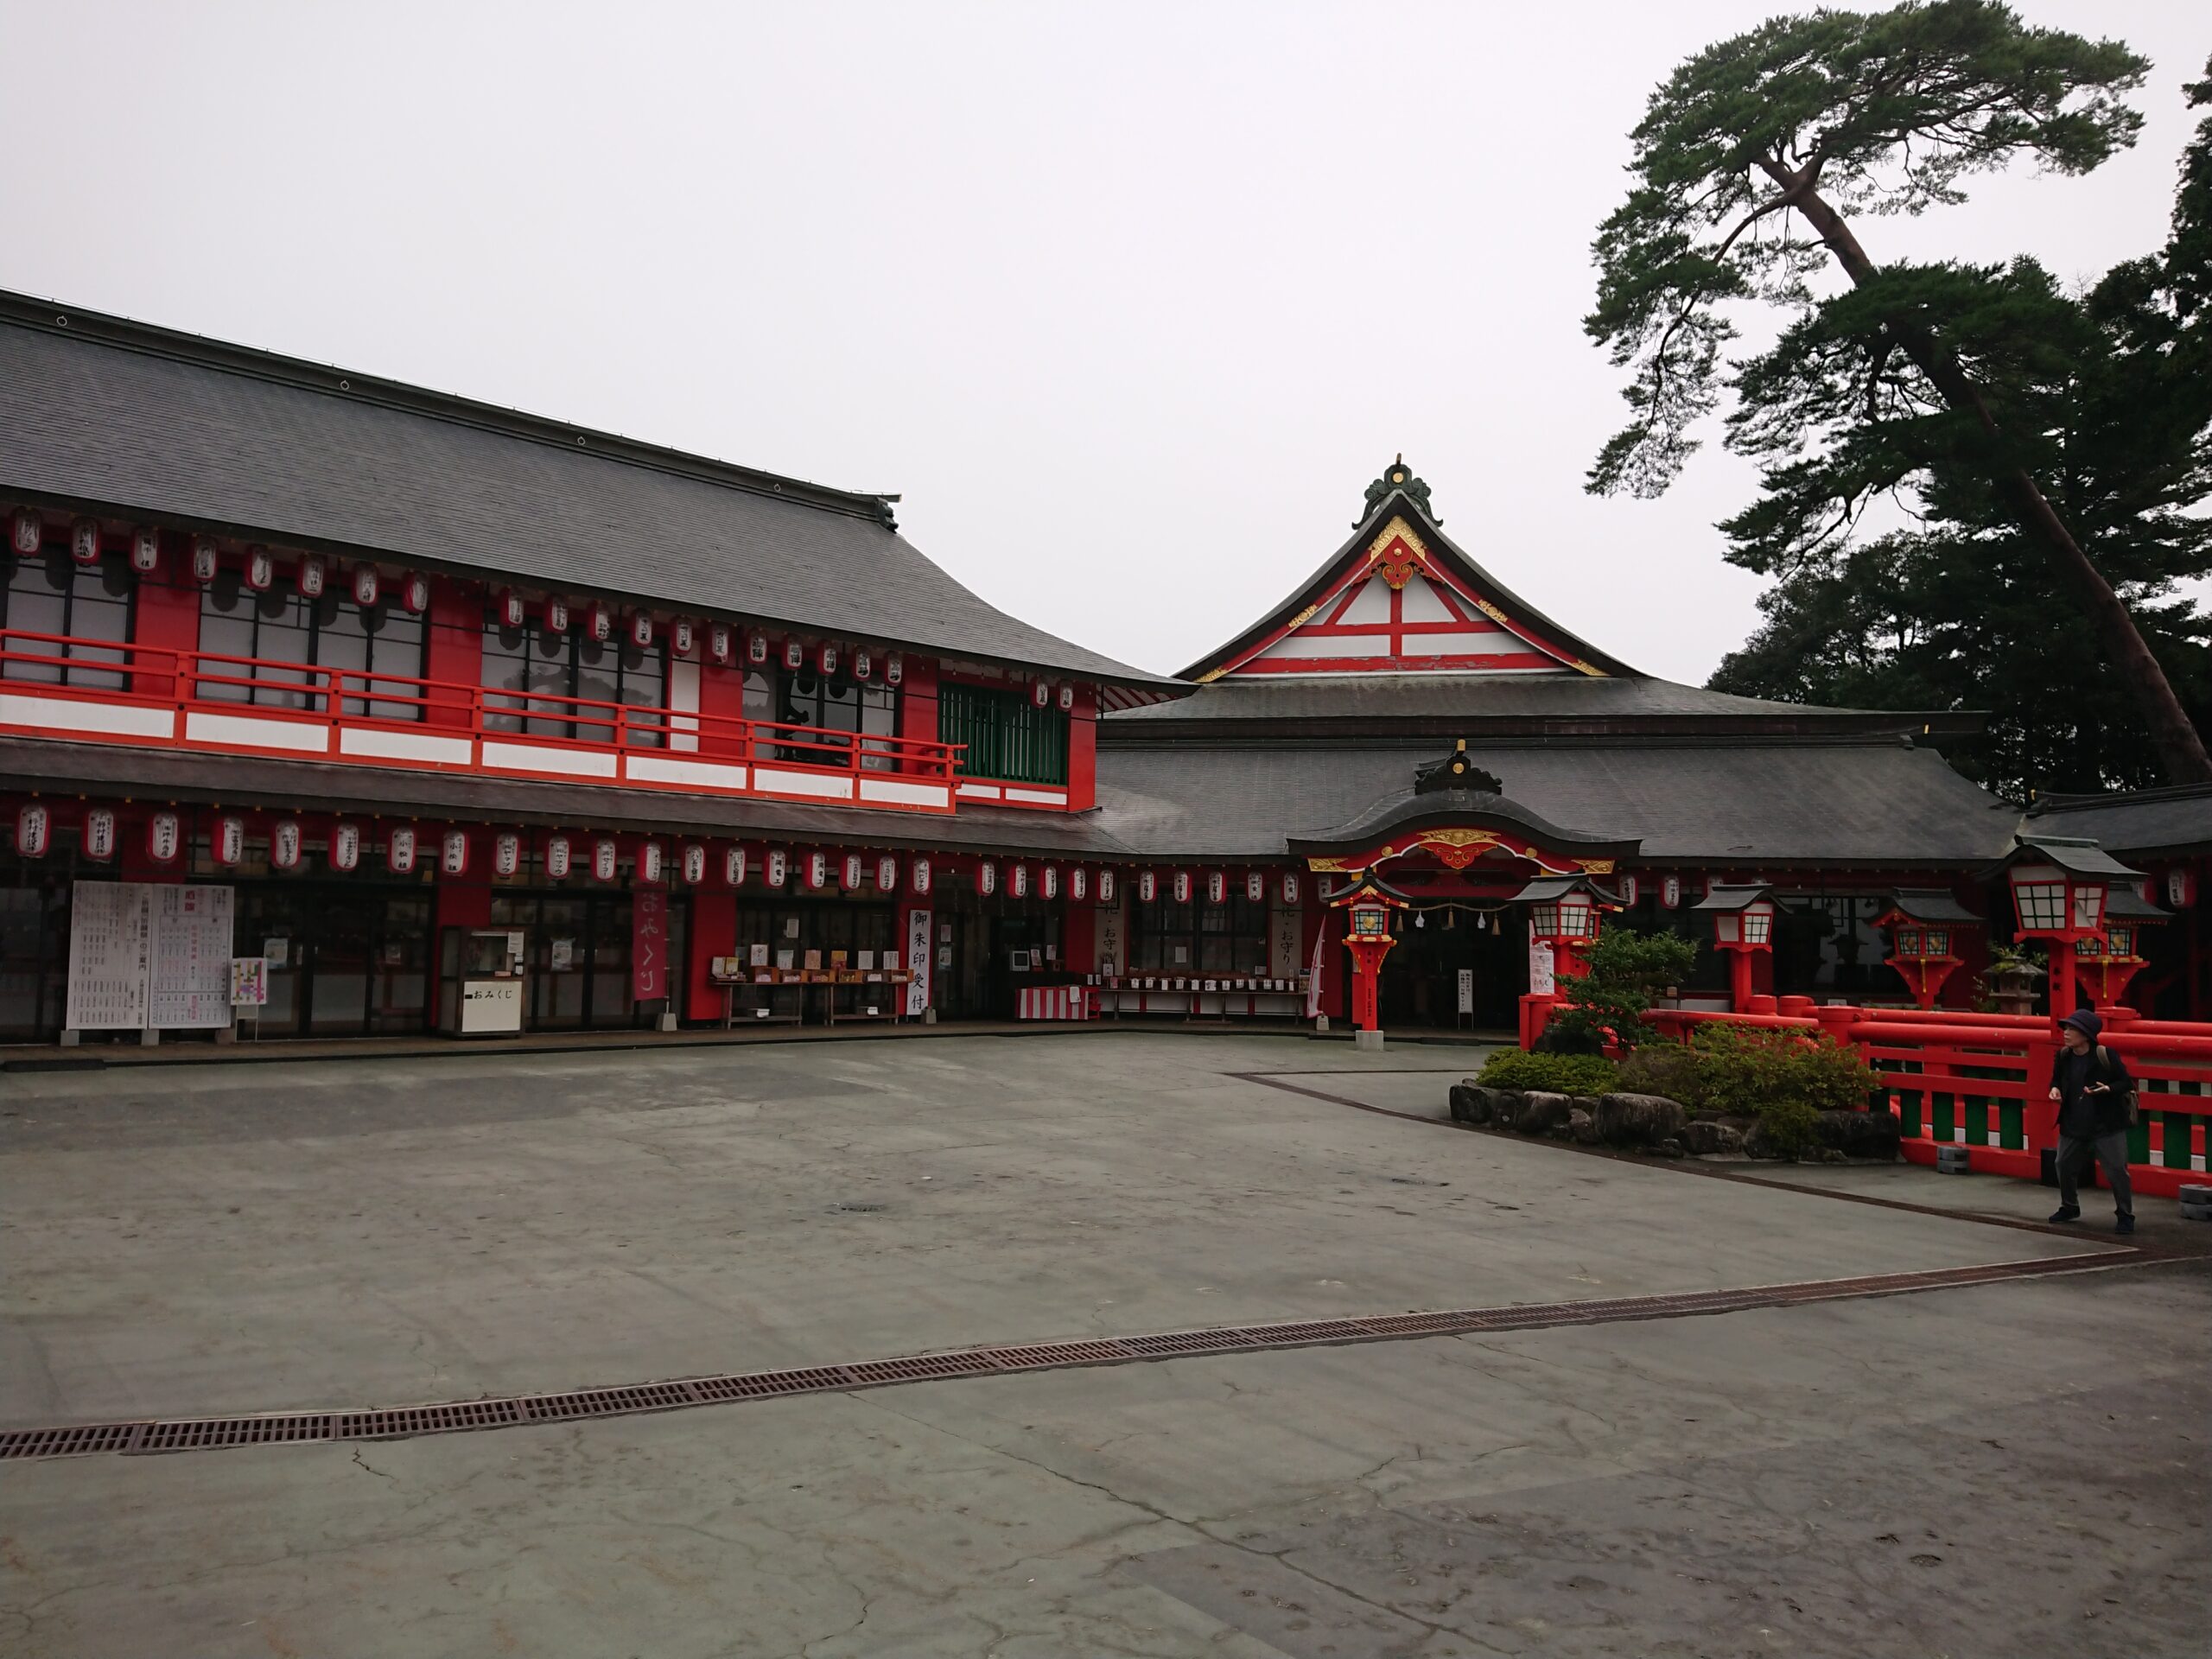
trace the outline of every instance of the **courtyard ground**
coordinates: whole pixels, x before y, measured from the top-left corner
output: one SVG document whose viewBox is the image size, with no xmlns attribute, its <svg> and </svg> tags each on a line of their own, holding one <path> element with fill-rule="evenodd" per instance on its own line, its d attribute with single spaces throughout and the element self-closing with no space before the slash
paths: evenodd
<svg viewBox="0 0 2212 1659">
<path fill-rule="evenodd" d="M 2203 1655 L 2212 1641 L 2212 1272 L 2191 1253 L 2212 1236 L 2146 1204 L 2143 1261 L 2106 1234 L 2036 1229 L 2049 1197 L 2033 1185 L 1885 1168 L 1761 1173 L 1757 1185 L 1462 1130 L 1433 1120 L 1473 1055 L 1412 1047 L 1373 1056 L 1293 1038 L 1088 1033 L 559 1056 L 175 1068 L 0 1079 L 0 1427 L 408 1404 L 1204 1327 L 1623 1299 L 2071 1258 L 2083 1271 L 1701 1316 L 1606 1313 L 1600 1323 L 961 1378 L 418 1439 L 12 1462 L 0 1476 L 0 1645 L 22 1655 Z"/>
</svg>

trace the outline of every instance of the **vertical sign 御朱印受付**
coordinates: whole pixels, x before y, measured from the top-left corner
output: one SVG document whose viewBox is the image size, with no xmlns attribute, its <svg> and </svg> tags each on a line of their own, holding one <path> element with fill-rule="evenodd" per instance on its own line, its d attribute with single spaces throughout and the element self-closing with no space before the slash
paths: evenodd
<svg viewBox="0 0 2212 1659">
<path fill-rule="evenodd" d="M 639 887 L 632 897 L 632 998 L 639 1002 L 668 996 L 666 894 L 662 889 Z"/>
<path fill-rule="evenodd" d="M 906 958 L 910 978 L 906 989 L 906 1012 L 909 1017 L 919 1018 L 929 1007 L 932 959 L 931 946 L 933 924 L 931 909 L 917 907 L 907 912 Z"/>
</svg>

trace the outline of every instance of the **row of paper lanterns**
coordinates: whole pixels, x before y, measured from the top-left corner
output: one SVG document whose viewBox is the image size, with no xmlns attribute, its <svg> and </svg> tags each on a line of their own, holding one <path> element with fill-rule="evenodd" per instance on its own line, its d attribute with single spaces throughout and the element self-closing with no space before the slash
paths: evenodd
<svg viewBox="0 0 2212 1659">
<path fill-rule="evenodd" d="M 769 849 L 760 855 L 760 874 L 771 890 L 796 883 L 810 890 L 860 891 L 872 876 L 879 892 L 896 892 L 902 876 L 899 855 Z M 1115 869 L 983 858 L 976 861 L 976 890 L 988 897 L 1004 890 L 1014 897 L 1114 904 L 1120 891 Z M 471 831 L 455 827 L 423 837 L 412 825 L 399 824 L 386 831 L 385 863 L 393 874 L 410 874 L 429 858 L 447 876 L 467 874 L 474 844 Z M 553 831 L 543 836 L 544 868 L 550 879 L 566 880 L 581 866 L 599 880 L 612 881 L 619 875 L 622 843 L 617 836 Z M 647 836 L 633 842 L 636 879 L 648 886 L 674 880 L 696 887 L 708 880 L 715 855 L 704 841 L 679 840 L 672 854 L 662 841 Z M 118 852 L 120 828 L 116 809 L 92 805 L 84 813 L 79 845 L 85 857 L 107 861 Z M 245 861 L 249 823 L 242 814 L 217 812 L 210 823 L 210 852 L 219 867 L 234 868 Z M 48 803 L 30 800 L 18 809 L 15 846 L 21 855 L 40 858 L 50 849 L 54 820 Z M 146 855 L 156 864 L 173 863 L 184 849 L 180 813 L 162 808 L 146 816 Z M 367 849 L 361 825 L 341 817 L 330 827 L 326 852 L 331 868 L 347 873 L 359 868 Z M 1192 870 L 1143 870 L 1136 876 L 1139 898 L 1151 903 L 1165 890 L 1179 903 L 1190 903 L 1199 885 Z M 283 872 L 300 868 L 306 850 L 299 819 L 276 819 L 269 828 L 270 866 Z M 511 878 L 521 870 L 525 841 L 520 831 L 498 831 L 490 836 L 493 874 Z M 742 887 L 753 869 L 752 849 L 741 843 L 720 848 L 721 877 L 728 887 Z M 904 870 L 907 888 L 918 898 L 931 893 L 934 874 L 929 855 L 909 855 Z M 1231 889 L 1227 871 L 1205 872 L 1203 889 L 1209 902 L 1224 903 Z M 1248 900 L 1261 903 L 1268 895 L 1266 872 L 1245 871 L 1243 887 Z M 1299 872 L 1283 870 L 1279 876 L 1281 899 L 1290 906 L 1300 901 Z"/>
<path fill-rule="evenodd" d="M 855 681 L 870 681 L 880 672 L 885 683 L 895 687 L 903 680 L 903 654 L 829 641 L 810 644 L 789 636 L 776 648 L 766 632 L 678 616 L 667 625 L 667 639 L 676 656 L 687 658 L 697 652 L 716 665 L 765 666 L 773 658 L 794 672 L 812 665 L 827 677 L 844 670 Z M 646 649 L 658 639 L 659 626 L 650 610 L 633 609 L 618 617 L 618 607 L 596 601 L 577 607 L 558 596 L 544 598 L 537 609 L 548 631 L 565 634 L 575 623 L 578 609 L 588 637 L 609 642 L 619 630 L 633 645 Z M 324 594 L 333 574 L 331 562 L 319 553 L 300 553 L 294 577 L 301 594 L 313 599 Z M 265 545 L 246 546 L 239 566 L 245 588 L 267 591 L 276 581 L 276 557 Z M 376 606 L 384 594 L 384 578 L 377 564 L 365 562 L 354 563 L 346 576 L 353 598 L 364 608 Z M 18 554 L 35 555 L 43 544 L 44 523 L 37 510 L 23 506 L 13 515 L 13 543 Z M 79 517 L 72 524 L 72 555 L 79 563 L 92 564 L 102 556 L 102 534 L 98 520 Z M 130 562 L 142 575 L 158 569 L 161 538 L 155 526 L 140 525 L 131 532 Z M 214 537 L 194 534 L 190 541 L 190 571 L 195 581 L 212 582 L 219 572 L 219 551 Z M 430 580 L 419 571 L 402 575 L 394 591 L 406 609 L 417 614 L 428 610 Z M 524 592 L 509 587 L 498 594 L 502 624 L 511 629 L 525 626 L 531 609 Z M 1073 709 L 1074 686 L 1037 679 L 1030 691 L 1035 706 Z"/>
</svg>

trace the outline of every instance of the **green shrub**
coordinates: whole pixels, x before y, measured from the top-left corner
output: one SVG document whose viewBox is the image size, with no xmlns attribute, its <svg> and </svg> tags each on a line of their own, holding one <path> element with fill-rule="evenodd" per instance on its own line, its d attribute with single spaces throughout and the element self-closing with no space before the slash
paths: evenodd
<svg viewBox="0 0 2212 1659">
<path fill-rule="evenodd" d="M 1617 1086 L 1615 1065 L 1599 1055 L 1524 1052 L 1517 1049 L 1503 1049 L 1491 1053 L 1476 1081 L 1484 1086 L 1521 1091 L 1548 1091 L 1572 1095 L 1596 1095 L 1611 1091 Z"/>
<path fill-rule="evenodd" d="M 1698 1113 L 1756 1117 L 1775 1151 L 1794 1157 L 1812 1147 L 1816 1115 L 1824 1110 L 1863 1109 L 1876 1079 L 1856 1050 L 1823 1033 L 1768 1029 L 1708 1022 L 1695 1027 L 1688 1051 L 1694 1061 L 1685 1075 L 1689 1092 L 1674 1096 Z"/>
<path fill-rule="evenodd" d="M 1650 1034 L 1640 1019 L 1659 991 L 1688 978 L 1695 967 L 1696 948 L 1691 941 L 1670 933 L 1639 934 L 1622 926 L 1605 926 L 1584 953 L 1586 972 L 1561 977 L 1559 988 L 1564 1000 L 1546 1031 L 1546 1046 L 1565 1053 L 1599 1052 L 1610 1045 L 1631 1052 Z"/>
<path fill-rule="evenodd" d="M 1618 1062 L 1617 1088 L 1621 1091 L 1647 1094 L 1674 1099 L 1694 1111 L 1700 1090 L 1698 1077 L 1700 1055 L 1684 1044 L 1654 1038 Z"/>
</svg>

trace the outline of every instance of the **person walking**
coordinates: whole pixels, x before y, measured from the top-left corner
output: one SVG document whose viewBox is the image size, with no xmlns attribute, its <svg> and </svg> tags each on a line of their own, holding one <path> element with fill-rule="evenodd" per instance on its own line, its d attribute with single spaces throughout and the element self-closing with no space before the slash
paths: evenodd
<svg viewBox="0 0 2212 1659">
<path fill-rule="evenodd" d="M 2134 1231 L 2131 1184 L 2127 1168 L 2127 1133 L 2133 1123 L 2134 1084 L 2121 1058 L 2097 1042 L 2102 1022 L 2096 1014 L 2082 1009 L 2067 1016 L 2059 1026 L 2063 1046 L 2055 1058 L 2049 1097 L 2059 1104 L 2056 1165 L 2061 1205 L 2050 1218 L 2055 1224 L 2079 1219 L 2078 1181 L 2093 1160 L 2101 1166 L 2115 1199 L 2115 1232 L 2126 1236 Z"/>
</svg>

